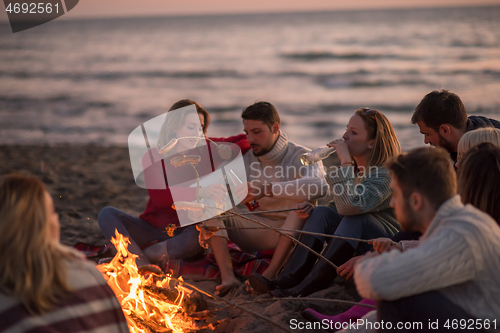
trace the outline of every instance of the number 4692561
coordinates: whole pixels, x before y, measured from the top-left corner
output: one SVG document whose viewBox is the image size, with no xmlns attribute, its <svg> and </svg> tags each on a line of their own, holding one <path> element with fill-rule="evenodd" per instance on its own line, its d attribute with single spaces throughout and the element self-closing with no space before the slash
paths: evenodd
<svg viewBox="0 0 500 333">
<path fill-rule="evenodd" d="M 55 11 L 55 13 L 59 13 L 59 4 L 45 3 L 11 3 L 6 7 L 6 11 L 10 14 L 13 13 L 17 14 L 21 13 L 28 14 L 40 14 L 47 13 L 49 14 Z"/>
</svg>

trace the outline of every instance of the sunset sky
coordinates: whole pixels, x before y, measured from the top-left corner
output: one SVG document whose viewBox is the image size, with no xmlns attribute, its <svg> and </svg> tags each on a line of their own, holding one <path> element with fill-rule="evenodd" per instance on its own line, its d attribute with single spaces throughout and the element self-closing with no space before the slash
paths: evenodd
<svg viewBox="0 0 500 333">
<path fill-rule="evenodd" d="M 77 6 L 68 14 L 61 19 L 102 17 L 152 16 L 219 14 L 246 13 L 284 12 L 301 11 L 342 10 L 373 9 L 392 8 L 460 6 L 495 5 L 500 5 L 500 0 L 352 0 L 348 1 L 330 0 L 304 0 L 300 1 L 280 0 L 250 0 L 246 1 L 236 0 L 178 0 L 174 1 L 158 0 L 81 0 Z M 5 10 L 1 10 L 0 20 L 5 21 L 7 17 Z"/>
</svg>

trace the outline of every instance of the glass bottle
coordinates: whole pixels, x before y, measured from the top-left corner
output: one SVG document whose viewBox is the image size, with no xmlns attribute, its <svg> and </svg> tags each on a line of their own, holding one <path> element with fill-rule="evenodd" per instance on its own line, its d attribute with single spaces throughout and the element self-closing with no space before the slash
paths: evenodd
<svg viewBox="0 0 500 333">
<path fill-rule="evenodd" d="M 305 153 L 300 156 L 300 160 L 303 165 L 306 166 L 313 164 L 319 161 L 324 159 L 336 151 L 336 147 L 332 147 L 324 146 L 325 147 L 320 147 L 313 150 L 309 152 Z"/>
<path fill-rule="evenodd" d="M 226 172 L 226 176 L 228 181 L 233 188 L 235 188 L 239 185 L 243 184 L 243 183 L 235 173 L 231 170 L 230 170 Z M 257 200 L 253 201 L 245 204 L 249 211 L 252 211 L 259 207 L 260 205 Z"/>
</svg>

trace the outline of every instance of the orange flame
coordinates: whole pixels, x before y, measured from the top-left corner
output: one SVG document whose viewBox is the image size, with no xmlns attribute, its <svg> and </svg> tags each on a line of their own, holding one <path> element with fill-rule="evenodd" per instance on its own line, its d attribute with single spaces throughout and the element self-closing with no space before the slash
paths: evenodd
<svg viewBox="0 0 500 333">
<path fill-rule="evenodd" d="M 195 331 L 195 324 L 182 315 L 182 303 L 185 296 L 191 294 L 191 290 L 185 288 L 180 284 L 174 287 L 178 296 L 173 303 L 160 293 L 153 292 L 147 287 L 156 287 L 166 289 L 171 289 L 170 284 L 171 278 L 168 274 L 164 279 L 155 282 L 151 273 L 147 278 L 139 274 L 135 261 L 138 256 L 128 251 L 129 239 L 115 230 L 116 238 L 111 239 L 118 252 L 110 263 L 98 265 L 99 270 L 103 273 L 109 285 L 112 289 L 120 302 L 131 333 L 145 333 L 153 330 L 157 332 L 170 331 L 177 333 Z"/>
</svg>

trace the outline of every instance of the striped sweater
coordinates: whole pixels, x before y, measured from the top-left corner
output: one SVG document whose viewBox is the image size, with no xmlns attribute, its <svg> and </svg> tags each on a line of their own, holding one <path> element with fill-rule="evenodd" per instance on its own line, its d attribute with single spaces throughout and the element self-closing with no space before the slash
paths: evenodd
<svg viewBox="0 0 500 333">
<path fill-rule="evenodd" d="M 420 239 L 420 245 L 402 252 L 394 250 L 375 257 L 359 260 L 355 267 L 354 278 L 358 292 L 362 297 L 378 300 L 393 300 L 434 290 L 439 291 L 471 316 L 480 319 L 500 320 L 500 228 L 490 216 L 469 205 L 464 206 L 458 194 L 447 201 L 441 206 L 424 234 Z M 495 331 L 500 332 L 498 321 Z"/>
<path fill-rule="evenodd" d="M 129 332 L 125 318 L 120 305 L 113 292 L 106 282 L 102 275 L 91 262 L 79 259 L 75 260 L 65 260 L 64 262 L 68 270 L 67 277 L 68 282 L 73 291 L 71 295 L 63 300 L 54 310 L 40 315 L 30 315 L 19 299 L 0 292 L 0 332 L 5 333 L 43 332 L 52 333 L 58 332 L 65 333 L 80 332 L 103 333 L 122 333 Z"/>
<path fill-rule="evenodd" d="M 391 195 L 390 186 L 390 178 L 389 171 L 383 167 L 373 167 L 369 170 L 365 170 L 363 177 L 355 177 L 353 166 L 344 166 L 339 168 L 335 168 L 325 176 L 325 178 L 333 193 L 333 200 L 327 205 L 336 211 L 341 215 L 349 216 L 369 213 L 373 215 L 378 221 L 382 223 L 388 232 L 393 235 L 400 231 L 400 224 L 396 219 L 390 204 Z"/>
</svg>

